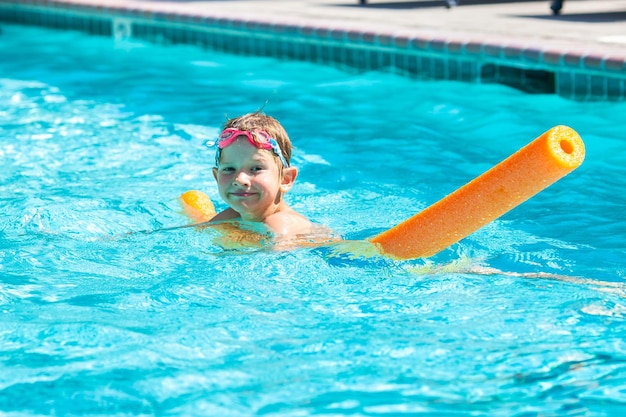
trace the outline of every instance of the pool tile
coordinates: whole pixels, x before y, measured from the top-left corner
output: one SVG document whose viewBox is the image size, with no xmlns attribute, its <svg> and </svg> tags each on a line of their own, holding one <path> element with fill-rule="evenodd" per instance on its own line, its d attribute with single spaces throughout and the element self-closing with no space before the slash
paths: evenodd
<svg viewBox="0 0 626 417">
<path fill-rule="evenodd" d="M 501 46 L 496 44 L 484 44 L 483 47 L 483 52 L 485 56 L 492 57 L 500 57 L 501 55 Z"/>
<path fill-rule="evenodd" d="M 579 54 L 575 53 L 565 53 L 562 57 L 563 63 L 564 65 L 579 68 L 581 65 L 582 58 Z"/>
<path fill-rule="evenodd" d="M 597 55 L 587 55 L 589 56 L 582 57 L 582 63 L 585 68 L 594 69 L 598 69 L 600 70 L 604 68 L 604 65 L 605 61 L 603 56 Z"/>
<path fill-rule="evenodd" d="M 609 57 L 604 60 L 604 68 L 608 70 L 618 72 L 622 72 L 622 73 L 626 72 L 626 60 L 625 60 L 621 58 L 613 57 Z"/>
<path fill-rule="evenodd" d="M 442 52 L 446 51 L 446 41 L 442 39 L 431 39 L 428 44 L 428 48 L 433 51 Z"/>
<path fill-rule="evenodd" d="M 379 34 L 377 37 L 377 41 L 379 45 L 381 45 L 388 46 L 392 44 L 393 38 L 392 36 L 385 34 Z"/>
<path fill-rule="evenodd" d="M 483 45 L 481 42 L 475 41 L 469 41 L 464 45 L 464 49 L 467 55 L 480 55 L 482 52 Z"/>
<path fill-rule="evenodd" d="M 543 62 L 552 66 L 561 66 L 562 62 L 562 54 L 560 51 L 548 50 L 543 52 L 542 56 L 543 60 Z"/>
<path fill-rule="evenodd" d="M 446 49 L 450 54 L 454 54 L 461 55 L 463 51 L 464 43 L 465 42 L 453 40 L 447 42 Z"/>
<path fill-rule="evenodd" d="M 522 46 L 514 45 L 508 45 L 503 48 L 503 56 L 507 59 L 516 60 L 520 60 L 523 56 L 524 49 Z"/>
<path fill-rule="evenodd" d="M 429 39 L 423 38 L 415 38 L 414 40 L 413 38 L 411 45 L 416 49 L 421 50 L 423 51 L 428 50 L 429 43 Z"/>
<path fill-rule="evenodd" d="M 590 99 L 595 100 L 600 100 L 605 99 L 607 92 L 607 81 L 606 77 L 594 75 L 591 75 L 588 82 L 589 86 L 588 93 Z"/>
<path fill-rule="evenodd" d="M 406 49 L 410 46 L 412 39 L 411 37 L 403 35 L 400 36 L 394 37 L 393 42 L 394 40 L 393 45 L 398 48 L 402 49 Z"/>
</svg>

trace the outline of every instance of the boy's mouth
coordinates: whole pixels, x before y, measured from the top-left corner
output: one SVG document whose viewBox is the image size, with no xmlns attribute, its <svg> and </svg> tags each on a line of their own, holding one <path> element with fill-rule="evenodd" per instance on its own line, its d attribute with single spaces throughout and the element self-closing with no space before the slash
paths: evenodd
<svg viewBox="0 0 626 417">
<path fill-rule="evenodd" d="M 253 193 L 249 192 L 232 192 L 231 195 L 232 196 L 236 197 L 241 198 L 249 197 L 253 195 Z"/>
</svg>

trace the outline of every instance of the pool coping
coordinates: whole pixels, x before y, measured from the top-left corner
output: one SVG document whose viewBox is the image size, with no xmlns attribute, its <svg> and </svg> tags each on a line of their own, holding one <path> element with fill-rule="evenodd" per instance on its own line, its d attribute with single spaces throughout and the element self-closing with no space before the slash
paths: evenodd
<svg viewBox="0 0 626 417">
<path fill-rule="evenodd" d="M 163 43 L 186 43 L 228 52 L 308 61 L 339 66 L 360 71 L 382 70 L 422 79 L 505 84 L 532 93 L 552 93 L 568 99 L 583 101 L 626 101 L 626 56 L 604 50 L 590 51 L 586 48 L 563 48 L 554 43 L 539 44 L 508 39 L 497 41 L 476 36 L 469 39 L 450 33 L 432 33 L 407 30 L 369 29 L 324 21 L 316 22 L 291 18 L 272 19 L 243 17 L 233 18 L 227 15 L 201 9 L 172 11 L 155 3 L 132 3 L 127 5 L 114 2 L 100 1 L 96 4 L 77 0 L 0 0 L 0 21 L 78 30 L 99 35 L 112 36 L 119 40 L 134 38 Z"/>
</svg>

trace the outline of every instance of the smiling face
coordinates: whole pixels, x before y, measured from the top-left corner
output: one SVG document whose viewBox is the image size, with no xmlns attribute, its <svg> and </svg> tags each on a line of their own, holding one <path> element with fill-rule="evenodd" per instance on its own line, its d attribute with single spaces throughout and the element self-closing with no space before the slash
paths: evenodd
<svg viewBox="0 0 626 417">
<path fill-rule="evenodd" d="M 272 151 L 257 148 L 251 145 L 245 137 L 241 136 L 233 143 L 222 150 L 218 167 L 213 169 L 213 173 L 217 182 L 219 192 L 222 199 L 246 221 L 262 221 L 270 215 L 282 210 L 286 206 L 282 197 L 291 187 L 295 178 L 292 174 L 292 168 L 283 168 L 282 173 Z"/>
</svg>

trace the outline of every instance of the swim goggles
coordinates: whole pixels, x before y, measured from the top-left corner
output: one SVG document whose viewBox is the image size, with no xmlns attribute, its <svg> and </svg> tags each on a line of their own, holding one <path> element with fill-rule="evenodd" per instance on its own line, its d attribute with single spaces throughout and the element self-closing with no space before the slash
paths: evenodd
<svg viewBox="0 0 626 417">
<path fill-rule="evenodd" d="M 278 156 L 284 167 L 288 167 L 289 166 L 277 142 L 266 132 L 262 130 L 252 132 L 236 129 L 238 128 L 227 128 L 221 132 L 217 141 L 216 160 L 216 166 L 219 165 L 219 161 L 221 154 L 221 150 L 229 146 L 235 142 L 239 136 L 245 136 L 251 145 L 259 149 L 271 150 L 277 156 Z"/>
</svg>

